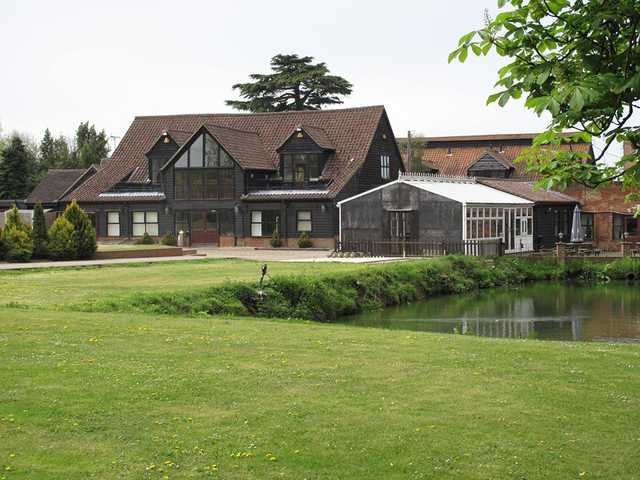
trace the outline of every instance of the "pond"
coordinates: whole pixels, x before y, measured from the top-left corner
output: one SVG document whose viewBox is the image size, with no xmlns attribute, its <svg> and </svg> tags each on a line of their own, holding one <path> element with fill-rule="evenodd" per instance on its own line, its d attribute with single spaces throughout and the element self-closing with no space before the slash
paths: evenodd
<svg viewBox="0 0 640 480">
<path fill-rule="evenodd" d="M 512 289 L 492 289 L 470 294 L 443 296 L 407 305 L 342 318 L 342 322 L 352 325 L 393 329 L 465 334 L 491 337 L 540 339 L 544 340 L 640 342 L 640 285 L 619 283 L 591 286 L 557 283 L 540 283 Z"/>
</svg>

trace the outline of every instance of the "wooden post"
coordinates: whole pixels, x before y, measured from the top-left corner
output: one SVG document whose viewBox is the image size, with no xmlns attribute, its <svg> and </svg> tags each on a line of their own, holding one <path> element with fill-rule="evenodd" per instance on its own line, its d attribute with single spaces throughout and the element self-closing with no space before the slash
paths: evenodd
<svg viewBox="0 0 640 480">
<path fill-rule="evenodd" d="M 625 257 L 631 256 L 633 244 L 632 242 L 625 241 L 621 241 L 621 254 L 624 258 Z"/>
</svg>

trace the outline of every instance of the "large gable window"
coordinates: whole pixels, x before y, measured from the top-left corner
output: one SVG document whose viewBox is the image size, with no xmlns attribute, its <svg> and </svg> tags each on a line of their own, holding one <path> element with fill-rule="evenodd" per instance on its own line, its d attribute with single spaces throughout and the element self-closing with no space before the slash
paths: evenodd
<svg viewBox="0 0 640 480">
<path fill-rule="evenodd" d="M 209 134 L 203 134 L 194 141 L 189 148 L 181 156 L 174 165 L 174 192 L 176 200 L 184 200 L 233 199 L 234 162 L 225 150 Z"/>
</svg>

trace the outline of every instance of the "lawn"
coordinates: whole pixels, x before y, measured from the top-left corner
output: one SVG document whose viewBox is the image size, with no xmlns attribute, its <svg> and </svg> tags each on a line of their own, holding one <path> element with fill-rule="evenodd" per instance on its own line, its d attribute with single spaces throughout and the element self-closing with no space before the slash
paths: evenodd
<svg viewBox="0 0 640 480">
<path fill-rule="evenodd" d="M 134 263 L 114 266 L 23 270 L 19 272 L 13 271 L 0 271 L 0 291 L 3 292 L 0 305 L 58 308 L 65 304 L 85 301 L 98 298 L 108 298 L 113 299 L 136 292 L 183 291 L 192 288 L 220 284 L 230 281 L 259 281 L 261 263 L 252 261 L 223 259 L 217 260 L 204 259 L 200 260 L 147 263 Z M 343 271 L 377 267 L 373 265 L 322 263 L 300 263 L 268 262 L 268 271 L 269 275 L 288 275 Z"/>
<path fill-rule="evenodd" d="M 235 273 L 253 281 L 257 263 L 226 261 L 147 266 L 2 274 L 4 291 L 21 289 L 38 296 L 54 295 L 44 284 L 59 281 L 58 299 L 33 302 L 31 308 L 0 308 L 0 479 L 167 478 L 276 479 L 585 479 L 640 478 L 636 462 L 640 452 L 640 349 L 635 345 L 586 344 L 504 340 L 360 328 L 337 325 L 242 318 L 182 317 L 74 312 L 64 311 L 64 302 L 76 300 L 85 281 L 91 295 L 119 294 L 120 289 L 178 288 L 223 281 Z M 275 272 L 296 273 L 312 267 L 272 263 Z M 312 265 L 321 268 L 350 268 L 336 265 Z"/>
</svg>

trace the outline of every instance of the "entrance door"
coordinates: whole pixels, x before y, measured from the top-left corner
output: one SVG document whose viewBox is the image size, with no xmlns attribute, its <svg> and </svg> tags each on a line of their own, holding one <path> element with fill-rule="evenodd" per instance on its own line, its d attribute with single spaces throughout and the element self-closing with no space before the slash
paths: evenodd
<svg viewBox="0 0 640 480">
<path fill-rule="evenodd" d="M 417 229 L 415 224 L 416 218 L 416 211 L 389 211 L 389 223 L 390 255 L 407 255 L 407 247 L 404 243 L 414 241 L 417 237 Z"/>
<path fill-rule="evenodd" d="M 191 220 L 191 242 L 194 244 L 217 244 L 219 239 L 218 230 L 218 225 L 217 212 L 215 211 L 199 210 L 190 212 Z"/>
</svg>

